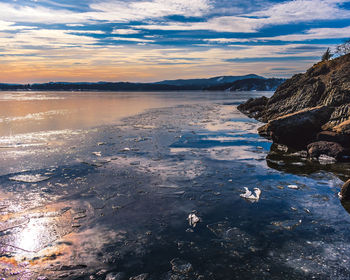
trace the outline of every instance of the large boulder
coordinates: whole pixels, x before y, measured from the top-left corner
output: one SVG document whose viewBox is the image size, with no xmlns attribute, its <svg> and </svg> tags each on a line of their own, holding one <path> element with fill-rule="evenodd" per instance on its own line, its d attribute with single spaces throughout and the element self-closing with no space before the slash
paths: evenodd
<svg viewBox="0 0 350 280">
<path fill-rule="evenodd" d="M 322 141 L 318 141 L 310 144 L 307 147 L 308 155 L 312 158 L 318 158 L 322 155 L 325 155 L 333 158 L 337 160 L 342 160 L 346 153 L 346 151 L 339 143 L 333 142 Z"/>
<path fill-rule="evenodd" d="M 349 214 L 350 212 L 350 180 L 348 180 L 348 181 L 344 183 L 342 187 L 340 192 L 339 193 L 339 197 L 344 208 Z"/>
<path fill-rule="evenodd" d="M 268 101 L 268 98 L 264 96 L 263 96 L 259 98 L 251 98 L 245 103 L 239 105 L 238 108 L 240 111 L 252 118 L 254 118 L 259 119 L 259 115 L 264 109 Z"/>
<path fill-rule="evenodd" d="M 350 201 L 350 180 L 348 180 L 342 187 L 340 192 L 339 195 L 342 201 Z"/>
<path fill-rule="evenodd" d="M 334 142 L 338 143 L 344 146 L 344 147 L 348 147 L 350 143 L 350 134 L 343 134 L 332 131 L 322 131 L 317 134 L 317 141 L 321 141 Z"/>
<path fill-rule="evenodd" d="M 258 129 L 260 135 L 272 140 L 277 143 L 284 144 L 293 147 L 306 147 L 306 145 L 315 139 L 323 124 L 326 123 L 333 111 L 332 107 L 324 106 L 317 107 L 306 109 L 279 117 L 270 121 L 264 126 Z"/>
</svg>

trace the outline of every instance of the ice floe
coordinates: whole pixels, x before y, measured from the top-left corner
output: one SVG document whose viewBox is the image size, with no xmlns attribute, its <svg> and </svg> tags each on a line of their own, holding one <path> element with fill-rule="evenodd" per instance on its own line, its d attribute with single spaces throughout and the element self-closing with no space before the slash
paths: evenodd
<svg viewBox="0 0 350 280">
<path fill-rule="evenodd" d="M 253 201 L 258 201 L 260 199 L 261 191 L 259 188 L 254 188 L 254 192 L 252 192 L 246 187 L 244 187 L 245 191 L 245 193 L 244 194 L 240 194 L 240 197 Z"/>
<path fill-rule="evenodd" d="M 195 227 L 196 227 L 197 223 L 200 222 L 200 218 L 193 213 L 192 213 L 188 215 L 188 221 L 190 226 Z"/>
<path fill-rule="evenodd" d="M 14 181 L 30 183 L 35 183 L 47 180 L 51 177 L 44 176 L 39 174 L 32 175 L 28 174 L 29 175 L 18 175 L 8 178 L 13 181 Z"/>
</svg>

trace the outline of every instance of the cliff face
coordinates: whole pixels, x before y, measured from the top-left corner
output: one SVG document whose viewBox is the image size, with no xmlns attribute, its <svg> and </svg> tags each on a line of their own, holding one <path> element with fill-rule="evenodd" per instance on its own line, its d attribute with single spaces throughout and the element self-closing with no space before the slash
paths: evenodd
<svg viewBox="0 0 350 280">
<path fill-rule="evenodd" d="M 253 100 L 239 106 L 241 111 L 259 120 L 265 122 L 290 113 L 294 113 L 303 109 L 321 106 L 335 107 L 335 110 L 330 119 L 329 128 L 336 126 L 349 117 L 350 113 L 350 54 L 332 60 L 318 63 L 311 68 L 304 74 L 297 74 L 278 87 L 275 93 L 270 99 L 266 100 L 262 99 L 254 100 L 254 104 L 260 104 L 257 107 L 250 104 Z"/>
<path fill-rule="evenodd" d="M 338 160 L 347 158 L 350 154 L 350 54 L 332 60 L 321 62 L 313 66 L 305 74 L 297 74 L 278 87 L 274 95 L 269 99 L 265 97 L 248 100 L 245 104 L 241 104 L 238 108 L 242 112 L 267 124 L 259 129 L 259 133 L 263 136 L 273 140 L 278 143 L 299 148 L 312 149 L 309 154 L 311 156 L 319 153 L 315 152 L 316 147 L 322 147 L 323 150 L 318 152 L 334 157 Z M 340 152 L 334 156 L 334 149 L 335 145 Z"/>
</svg>

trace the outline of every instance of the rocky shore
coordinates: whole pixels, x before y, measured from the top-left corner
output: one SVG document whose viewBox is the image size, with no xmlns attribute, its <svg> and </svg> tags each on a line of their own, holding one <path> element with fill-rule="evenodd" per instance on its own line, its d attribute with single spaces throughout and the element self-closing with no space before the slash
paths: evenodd
<svg viewBox="0 0 350 280">
<path fill-rule="evenodd" d="M 271 98 L 262 97 L 254 99 L 250 99 L 245 103 L 240 105 L 238 109 L 247 115 L 265 123 L 258 131 L 261 136 L 272 140 L 276 143 L 285 145 L 300 150 L 306 150 L 308 158 L 312 160 L 319 160 L 319 158 L 329 157 L 333 162 L 348 161 L 350 156 L 350 53 L 341 57 L 328 61 L 323 61 L 316 64 L 303 74 L 297 74 L 280 86 Z"/>
</svg>

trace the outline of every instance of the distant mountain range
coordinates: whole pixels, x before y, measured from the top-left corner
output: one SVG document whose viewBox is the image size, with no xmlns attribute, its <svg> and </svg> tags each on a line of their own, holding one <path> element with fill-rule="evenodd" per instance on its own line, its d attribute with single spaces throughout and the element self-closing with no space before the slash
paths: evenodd
<svg viewBox="0 0 350 280">
<path fill-rule="evenodd" d="M 162 84 L 180 86 L 199 86 L 206 87 L 224 84 L 232 83 L 238 80 L 250 79 L 251 78 L 260 79 L 264 80 L 265 78 L 264 77 L 253 74 L 248 74 L 250 75 L 238 76 L 222 76 L 204 79 L 187 79 L 169 80 L 165 80 L 154 84 Z"/>
<path fill-rule="evenodd" d="M 267 79 L 255 78 L 251 78 L 247 79 L 237 80 L 235 82 L 229 83 L 220 84 L 208 87 L 207 90 L 219 90 L 240 91 L 250 91 L 254 90 L 259 91 L 273 91 L 277 89 L 279 85 L 281 85 L 284 81 L 285 83 L 285 79 L 271 78 Z"/>
<path fill-rule="evenodd" d="M 66 82 L 56 82 L 28 84 L 0 84 L 0 90 L 5 91 L 21 90 L 28 91 L 178 91 L 189 90 L 228 91 L 247 91 L 251 90 L 264 91 L 269 91 L 276 90 L 279 85 L 283 83 L 286 79 L 266 78 L 253 74 L 241 76 L 222 76 L 205 79 L 190 79 L 168 80 L 152 83 L 140 83 L 118 82 L 99 82 L 95 83 L 83 82 L 76 82 L 72 83 Z"/>
</svg>

